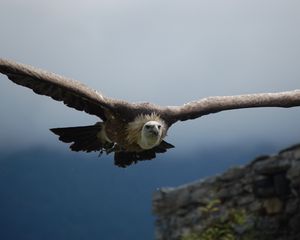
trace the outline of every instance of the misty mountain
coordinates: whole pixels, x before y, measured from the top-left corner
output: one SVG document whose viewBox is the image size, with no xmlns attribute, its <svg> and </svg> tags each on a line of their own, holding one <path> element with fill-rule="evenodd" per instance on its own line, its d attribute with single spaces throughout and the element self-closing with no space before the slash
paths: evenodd
<svg viewBox="0 0 300 240">
<path fill-rule="evenodd" d="M 185 155 L 165 154 L 152 161 L 145 161 L 124 169 L 113 166 L 113 159 L 109 156 L 98 157 L 97 153 L 91 154 L 78 154 L 39 146 L 19 152 L 3 152 L 0 161 L 0 230 L 0 239 L 20 239 L 24 240 L 53 239 L 85 239 L 94 240 L 104 239 L 108 240 L 123 239 L 133 240 L 142 239 L 153 240 L 154 228 L 154 218 L 151 212 L 152 193 L 158 188 L 166 186 L 175 186 L 221 172 L 233 165 L 242 164 L 251 160 L 258 154 L 276 152 L 276 146 L 271 146 L 247 143 L 236 146 L 218 147 L 197 151 Z"/>
</svg>

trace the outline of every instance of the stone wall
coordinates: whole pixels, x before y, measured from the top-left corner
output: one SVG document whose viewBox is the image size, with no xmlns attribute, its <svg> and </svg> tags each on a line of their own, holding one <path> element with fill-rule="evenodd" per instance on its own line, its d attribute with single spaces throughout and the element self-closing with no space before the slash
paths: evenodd
<svg viewBox="0 0 300 240">
<path fill-rule="evenodd" d="M 176 188 L 163 188 L 154 193 L 153 200 L 153 210 L 156 217 L 156 240 L 211 239 L 228 239 L 220 235 L 227 234 L 229 239 L 251 239 L 294 240 L 300 240 L 300 213 L 299 209 L 300 179 L 300 144 L 281 151 L 276 155 L 258 157 L 246 166 L 232 168 L 221 175 L 215 176 Z M 207 237 L 209 234 L 216 237 Z"/>
</svg>

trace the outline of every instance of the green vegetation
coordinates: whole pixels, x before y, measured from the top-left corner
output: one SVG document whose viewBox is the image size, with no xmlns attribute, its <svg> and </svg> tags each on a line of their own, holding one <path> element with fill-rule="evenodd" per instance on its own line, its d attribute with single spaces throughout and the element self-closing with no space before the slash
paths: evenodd
<svg viewBox="0 0 300 240">
<path fill-rule="evenodd" d="M 195 231 L 189 234 L 182 237 L 182 240 L 251 240 L 255 239 L 258 240 L 254 230 L 254 223 L 249 222 L 249 217 L 243 209 L 230 209 L 225 212 L 221 210 L 221 201 L 217 199 L 211 201 L 204 207 L 200 208 L 201 213 L 205 215 L 205 219 L 207 220 L 208 224 L 203 230 L 199 231 Z"/>
</svg>

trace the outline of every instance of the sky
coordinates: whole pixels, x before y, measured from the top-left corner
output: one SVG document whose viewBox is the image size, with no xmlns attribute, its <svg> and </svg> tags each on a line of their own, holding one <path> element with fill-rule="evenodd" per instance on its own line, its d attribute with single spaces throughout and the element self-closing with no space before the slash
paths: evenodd
<svg viewBox="0 0 300 240">
<path fill-rule="evenodd" d="M 0 56 L 29 64 L 79 80 L 111 97 L 132 101 L 146 101 L 164 105 L 179 105 L 189 101 L 208 96 L 291 90 L 299 88 L 300 38 L 299 26 L 300 22 L 300 1 L 189 1 L 132 1 L 117 0 L 97 1 L 73 1 L 1 0 L 0 5 L 0 24 L 1 33 Z M 300 140 L 298 126 L 300 115 L 299 109 L 262 109 L 233 111 L 216 114 L 176 125 L 170 130 L 168 139 L 180 147 L 180 151 L 193 149 L 200 145 L 220 144 L 247 139 L 277 143 L 283 146 Z M 1 134 L 0 139 L 0 148 L 26 148 L 38 143 L 59 147 L 57 139 L 46 130 L 55 127 L 94 124 L 96 118 L 66 107 L 45 97 L 35 95 L 29 90 L 15 85 L 7 80 L 5 76 L 1 76 L 0 87 Z"/>
<path fill-rule="evenodd" d="M 204 97 L 300 89 L 300 2 L 296 0 L 254 0 L 250 1 L 232 0 L 225 1 L 217 0 L 88 0 L 82 1 L 60 0 L 0 0 L 0 57 L 11 59 L 76 79 L 110 97 L 137 102 L 145 101 L 163 105 L 178 105 Z M 5 226 L 6 234 L 24 239 L 88 239 L 97 239 L 102 236 L 107 239 L 139 239 L 131 225 L 137 226 L 138 234 L 147 233 L 147 240 L 152 239 L 153 221 L 151 214 L 151 196 L 156 187 L 177 185 L 220 172 L 235 164 L 247 161 L 259 154 L 275 152 L 292 144 L 300 143 L 300 108 L 283 109 L 273 108 L 235 110 L 212 114 L 196 120 L 177 123 L 170 129 L 166 140 L 177 146 L 154 161 L 140 163 L 125 170 L 113 167 L 112 162 L 95 159 L 97 154 L 71 154 L 66 144 L 60 142 L 48 129 L 52 128 L 94 124 L 97 118 L 67 107 L 47 97 L 35 95 L 32 91 L 14 84 L 0 74 L 0 193 L 0 209 L 3 214 L 0 218 L 0 225 Z M 41 218 L 56 226 L 56 236 L 50 235 L 48 227 Z M 99 221 L 107 227 L 103 232 L 97 225 Z M 33 216 L 30 221 L 25 216 Z"/>
</svg>

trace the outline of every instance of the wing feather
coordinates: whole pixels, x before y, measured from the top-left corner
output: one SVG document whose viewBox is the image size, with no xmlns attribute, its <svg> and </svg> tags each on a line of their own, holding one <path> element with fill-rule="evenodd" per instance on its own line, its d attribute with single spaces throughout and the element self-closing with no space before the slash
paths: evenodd
<svg viewBox="0 0 300 240">
<path fill-rule="evenodd" d="M 300 106 L 300 90 L 293 90 L 295 91 L 290 91 L 274 93 L 247 94 L 243 95 L 229 96 L 222 96 L 210 97 L 188 103 L 181 106 L 170 106 L 166 108 L 164 112 L 172 119 L 172 123 L 179 121 L 183 121 L 197 118 L 208 114 L 215 113 L 226 110 L 239 109 L 243 108 L 266 107 L 280 107 L 287 108 L 291 107 Z"/>
<path fill-rule="evenodd" d="M 52 73 L 26 65 L 17 63 L 9 60 L 0 59 L 0 72 L 6 75 L 13 82 L 19 85 L 32 89 L 35 93 L 48 96 L 58 101 L 62 101 L 66 105 L 77 110 L 85 112 L 99 117 L 105 120 L 105 112 L 108 108 L 111 112 L 116 107 L 128 106 L 128 103 L 114 99 L 105 97 L 96 91 L 91 89 L 77 81 L 66 78 L 56 74 Z"/>
<path fill-rule="evenodd" d="M 115 165 L 124 168 L 130 165 L 139 161 L 151 160 L 155 158 L 157 153 L 164 153 L 169 149 L 174 148 L 174 146 L 166 141 L 162 141 L 160 144 L 152 149 L 147 150 L 140 152 L 132 152 L 120 151 L 115 152 L 114 161 L 115 159 Z"/>
</svg>

